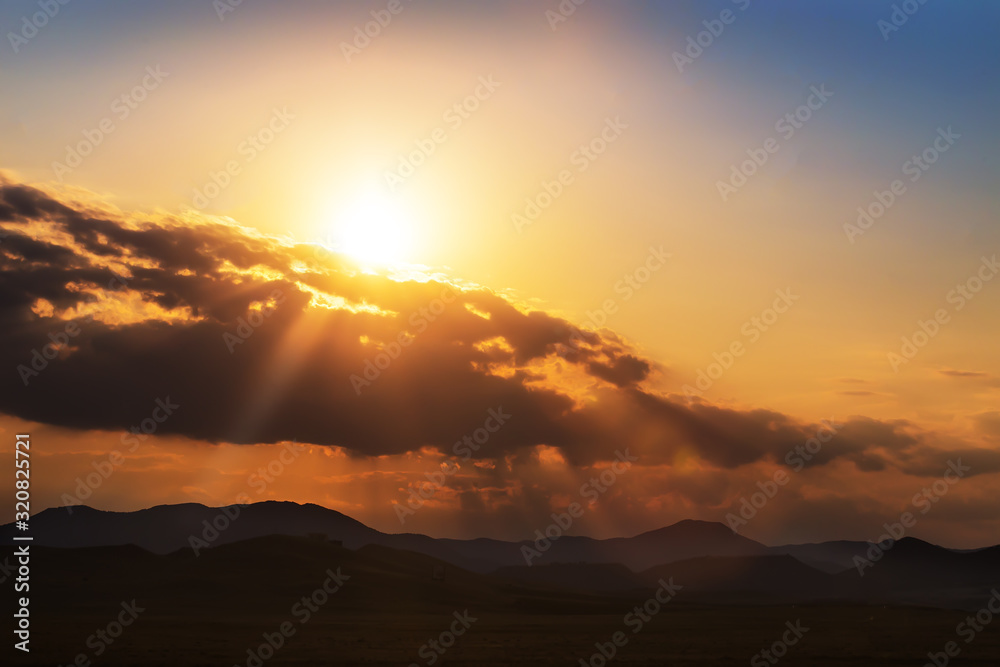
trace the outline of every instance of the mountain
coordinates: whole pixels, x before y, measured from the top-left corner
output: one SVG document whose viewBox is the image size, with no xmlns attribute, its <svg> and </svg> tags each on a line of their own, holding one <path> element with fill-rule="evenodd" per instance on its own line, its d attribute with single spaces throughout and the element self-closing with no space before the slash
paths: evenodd
<svg viewBox="0 0 1000 667">
<path fill-rule="evenodd" d="M 688 594 L 726 594 L 728 601 L 740 601 L 801 602 L 820 599 L 847 597 L 846 593 L 857 587 L 852 584 L 844 587 L 834 576 L 813 568 L 788 555 L 766 555 L 743 557 L 704 557 L 688 559 L 656 566 L 640 574 L 650 586 L 661 579 L 683 583 Z"/>
<path fill-rule="evenodd" d="M 598 539 L 566 535 L 547 544 L 486 539 L 437 539 L 413 533 L 390 534 L 379 532 L 344 514 L 312 504 L 268 501 L 239 507 L 211 508 L 199 504 L 165 505 L 134 512 L 105 512 L 86 507 L 48 509 L 30 518 L 33 547 L 71 549 L 88 559 L 114 548 L 119 557 L 138 562 L 158 554 L 179 563 L 204 555 L 189 566 L 197 570 L 250 543 L 270 550 L 267 559 L 292 560 L 299 555 L 282 553 L 278 546 L 298 544 L 343 550 L 345 555 L 421 578 L 434 568 L 451 570 L 470 587 L 485 585 L 470 576 L 489 575 L 494 592 L 505 586 L 525 586 L 560 594 L 633 594 L 636 590 L 655 588 L 659 580 L 672 578 L 692 595 L 730 601 L 779 602 L 842 599 L 923 603 L 966 607 L 975 603 L 992 586 L 1000 585 L 1000 546 L 970 551 L 954 551 L 912 538 L 904 538 L 882 553 L 867 543 L 846 541 L 769 547 L 736 534 L 721 523 L 687 520 L 629 538 Z M 260 579 L 262 564 L 253 560 L 228 566 Z M 0 538 L 9 539 L 18 531 L 10 524 L 0 527 Z M 525 550 L 535 550 L 529 566 L 525 559 Z M 279 536 L 293 541 L 274 541 Z"/>
<path fill-rule="evenodd" d="M 957 552 L 911 537 L 906 537 L 894 543 L 888 550 L 865 553 L 855 567 L 836 576 L 842 583 L 863 578 L 867 591 L 902 601 L 910 600 L 926 602 L 933 597 L 955 597 L 957 593 L 965 591 L 971 599 L 978 599 L 981 591 L 1000 584 L 1000 546 L 968 552 Z M 910 591 L 915 593 L 914 597 L 907 596 Z"/>
<path fill-rule="evenodd" d="M 273 609 L 275 599 L 292 602 L 316 589 L 331 571 L 345 575 L 349 584 L 330 601 L 347 612 L 382 612 L 389 601 L 396 612 L 417 613 L 440 612 L 473 606 L 478 609 L 516 609 L 537 600 L 560 606 L 566 611 L 617 609 L 613 599 L 567 590 L 542 582 L 538 584 L 514 582 L 500 575 L 475 573 L 423 554 L 373 544 L 351 549 L 317 538 L 273 535 L 217 546 L 195 555 L 189 548 L 168 554 L 154 554 L 133 545 L 61 549 L 32 545 L 33 564 L 48 577 L 34 598 L 43 607 L 68 611 L 89 609 L 93 599 L 82 593 L 86 590 L 98 591 L 102 600 L 139 598 L 150 606 L 173 607 L 196 603 L 205 611 L 238 608 L 247 613 Z M 647 595 L 641 582 L 637 595 Z"/>
<path fill-rule="evenodd" d="M 190 547 L 194 538 L 218 545 L 274 534 L 303 536 L 310 532 L 324 532 L 352 548 L 368 543 L 380 533 L 341 513 L 315 505 L 272 501 L 224 508 L 211 508 L 195 503 L 156 506 L 133 512 L 113 512 L 97 510 L 86 506 L 47 509 L 31 517 L 30 525 L 35 544 L 58 547 L 83 547 L 133 544 L 153 553 L 163 554 Z M 8 539 L 16 533 L 12 524 L 0 526 L 0 537 Z"/>
<path fill-rule="evenodd" d="M 616 563 L 552 563 L 554 564 L 510 566 L 497 569 L 493 574 L 502 579 L 538 586 L 589 592 L 629 592 L 648 588 L 648 582 L 642 577 L 623 565 Z"/>
<path fill-rule="evenodd" d="M 615 538 L 601 541 L 606 545 L 604 553 L 617 556 L 611 560 L 622 563 L 637 571 L 668 562 L 704 556 L 742 556 L 763 555 L 768 553 L 768 547 L 737 534 L 721 523 L 692 520 L 683 520 L 673 525 L 644 533 L 631 538 Z"/>
<path fill-rule="evenodd" d="M 839 540 L 819 543 L 777 546 L 770 549 L 770 553 L 789 555 L 822 571 L 833 574 L 855 568 L 855 557 L 863 557 L 865 553 L 870 547 L 869 543 L 862 541 Z"/>
<path fill-rule="evenodd" d="M 68 548 L 133 544 L 158 555 L 184 549 L 199 550 L 263 536 L 322 534 L 352 550 L 372 544 L 425 554 L 482 574 L 501 568 L 527 565 L 522 547 L 537 547 L 533 542 L 512 542 L 483 538 L 470 540 L 438 539 L 413 533 L 388 534 L 377 531 L 341 513 L 312 504 L 270 501 L 213 509 L 199 504 L 164 505 L 134 512 L 106 512 L 83 506 L 47 509 L 31 518 L 31 533 L 37 545 Z M 687 520 L 629 538 L 596 539 L 577 536 L 562 536 L 532 560 L 531 565 L 561 562 L 588 563 L 618 563 L 636 571 L 674 560 L 703 556 L 763 555 L 769 548 L 732 532 L 722 524 Z M 9 540 L 16 532 L 12 523 L 0 527 L 0 538 Z"/>
</svg>

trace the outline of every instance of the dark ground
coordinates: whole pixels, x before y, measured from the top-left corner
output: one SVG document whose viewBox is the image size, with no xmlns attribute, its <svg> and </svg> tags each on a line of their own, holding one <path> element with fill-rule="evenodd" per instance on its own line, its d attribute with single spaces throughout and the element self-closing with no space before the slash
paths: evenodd
<svg viewBox="0 0 1000 667">
<path fill-rule="evenodd" d="M 609 665 L 748 665 L 756 654 L 780 638 L 788 620 L 810 628 L 777 664 L 785 665 L 925 665 L 928 651 L 940 652 L 948 641 L 958 641 L 962 653 L 949 664 L 1000 666 L 1000 617 L 968 644 L 954 630 L 969 612 L 913 607 L 851 604 L 771 605 L 717 605 L 685 600 L 683 590 L 636 634 L 622 620 L 627 612 L 650 597 L 650 590 L 623 597 L 608 597 L 514 584 L 448 567 L 443 581 L 432 578 L 438 562 L 425 556 L 375 546 L 352 551 L 304 539 L 275 537 L 220 547 L 195 558 L 191 551 L 158 557 L 131 547 L 35 551 L 32 563 L 32 652 L 28 655 L 5 648 L 3 664 L 68 665 L 83 652 L 93 665 L 247 665 L 247 649 L 257 647 L 285 621 L 296 631 L 264 665 L 428 665 L 429 660 L 419 654 L 422 644 L 448 630 L 455 612 L 468 611 L 477 620 L 434 665 L 578 665 L 620 629 L 629 638 Z M 106 627 L 132 598 L 144 609 L 98 659 L 86 641 L 99 628 Z M 351 577 L 305 624 L 292 605 L 322 585 L 329 567 Z M 6 601 L 11 600 L 10 581 L 4 583 Z"/>
</svg>

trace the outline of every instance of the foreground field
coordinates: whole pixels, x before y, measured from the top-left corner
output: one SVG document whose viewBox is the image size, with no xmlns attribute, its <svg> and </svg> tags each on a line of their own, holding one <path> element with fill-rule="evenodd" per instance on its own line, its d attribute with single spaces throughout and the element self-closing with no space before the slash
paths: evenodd
<svg viewBox="0 0 1000 667">
<path fill-rule="evenodd" d="M 597 642 L 607 643 L 618 629 L 628 632 L 628 643 L 618 651 L 611 664 L 637 666 L 748 665 L 756 654 L 780 638 L 788 621 L 800 621 L 808 630 L 780 661 L 781 665 L 924 665 L 928 651 L 940 652 L 948 641 L 958 640 L 962 647 L 956 665 L 996 665 L 1000 654 L 1000 628 L 988 628 L 968 645 L 955 635 L 954 628 L 965 617 L 964 613 L 922 609 L 847 607 L 817 607 L 717 608 L 679 604 L 665 609 L 635 635 L 622 625 L 622 615 L 471 613 L 477 620 L 435 664 L 459 666 L 550 665 L 580 665 L 579 658 L 589 661 Z M 391 665 L 430 664 L 418 651 L 429 639 L 439 637 L 453 619 L 452 613 L 362 615 L 322 612 L 299 628 L 265 665 Z M 273 633 L 285 618 L 220 618 L 192 609 L 192 617 L 161 616 L 149 609 L 94 664 L 162 666 L 172 665 L 211 666 L 248 665 L 247 648 L 259 649 L 263 633 Z M 50 618 L 59 632 L 39 634 L 30 660 L 17 659 L 18 664 L 67 664 L 78 652 L 89 652 L 84 641 L 104 621 L 76 617 Z"/>
<path fill-rule="evenodd" d="M 188 666 L 435 665 L 475 666 L 604 664 L 603 650 L 612 665 L 829 665 L 922 665 L 953 640 L 961 650 L 953 665 L 997 665 L 1000 661 L 1000 619 L 985 625 L 968 643 L 955 629 L 971 612 L 926 607 L 851 603 L 795 604 L 711 603 L 680 587 L 666 604 L 657 603 L 653 589 L 614 595 L 575 592 L 538 583 L 529 585 L 460 570 L 419 554 L 380 547 L 366 547 L 356 551 L 302 538 L 272 537 L 219 547 L 196 556 L 189 550 L 159 557 L 134 547 L 37 550 L 32 558 L 30 655 L 6 648 L 3 664 Z"/>
</svg>

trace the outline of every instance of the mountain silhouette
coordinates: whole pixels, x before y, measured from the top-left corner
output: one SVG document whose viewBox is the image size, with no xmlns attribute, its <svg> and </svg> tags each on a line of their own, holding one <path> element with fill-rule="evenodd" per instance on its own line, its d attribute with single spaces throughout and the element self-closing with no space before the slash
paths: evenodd
<svg viewBox="0 0 1000 667">
<path fill-rule="evenodd" d="M 968 606 L 1000 582 L 1000 545 L 972 551 L 951 550 L 907 536 L 883 551 L 866 542 L 836 541 L 826 543 L 770 547 L 736 534 L 721 523 L 689 520 L 627 538 L 598 539 L 567 535 L 543 544 L 527 541 L 438 539 L 414 533 L 385 534 L 337 511 L 310 504 L 270 501 L 215 509 L 198 504 L 163 505 L 133 512 L 106 512 L 83 506 L 49 509 L 30 518 L 34 549 L 71 550 L 84 566 L 113 555 L 123 568 L 165 570 L 172 562 L 194 570 L 184 581 L 210 581 L 215 585 L 238 572 L 254 580 L 271 581 L 268 562 L 294 560 L 318 549 L 331 550 L 400 582 L 434 580 L 433 590 L 439 593 L 458 582 L 464 591 L 478 591 L 493 601 L 505 587 L 527 587 L 540 596 L 559 595 L 627 594 L 656 587 L 659 580 L 671 578 L 685 586 L 688 596 L 727 602 L 796 602 L 849 599 Z M 14 524 L 0 525 L 0 537 L 10 540 L 16 533 Z M 527 562 L 523 551 L 528 547 L 540 555 Z M 242 555 L 231 563 L 226 558 L 237 552 Z M 218 563 L 220 571 L 207 571 Z"/>
</svg>

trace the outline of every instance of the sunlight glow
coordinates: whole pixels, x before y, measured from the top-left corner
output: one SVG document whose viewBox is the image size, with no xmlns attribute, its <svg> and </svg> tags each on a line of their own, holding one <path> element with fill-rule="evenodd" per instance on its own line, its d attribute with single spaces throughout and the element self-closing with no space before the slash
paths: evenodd
<svg viewBox="0 0 1000 667">
<path fill-rule="evenodd" d="M 407 210 L 391 195 L 378 189 L 373 188 L 364 192 L 353 202 L 338 212 L 334 218 L 334 248 L 348 256 L 366 268 L 385 267 L 398 264 L 409 258 L 414 242 L 414 220 Z"/>
</svg>

